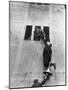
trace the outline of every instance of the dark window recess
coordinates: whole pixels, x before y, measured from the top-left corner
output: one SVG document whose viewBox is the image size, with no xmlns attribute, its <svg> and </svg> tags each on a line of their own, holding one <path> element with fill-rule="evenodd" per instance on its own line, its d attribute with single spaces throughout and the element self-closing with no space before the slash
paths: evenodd
<svg viewBox="0 0 68 90">
<path fill-rule="evenodd" d="M 27 25 L 26 28 L 26 30 L 24 40 L 31 40 L 32 26 L 31 25 Z"/>
<path fill-rule="evenodd" d="M 49 32 L 49 27 L 45 27 L 43 28 L 46 35 L 46 41 L 50 41 Z"/>
<path fill-rule="evenodd" d="M 41 31 L 41 26 L 35 26 L 34 36 L 34 40 L 37 41 L 41 40 L 40 39 L 40 34 L 41 36 L 40 29 Z"/>
</svg>

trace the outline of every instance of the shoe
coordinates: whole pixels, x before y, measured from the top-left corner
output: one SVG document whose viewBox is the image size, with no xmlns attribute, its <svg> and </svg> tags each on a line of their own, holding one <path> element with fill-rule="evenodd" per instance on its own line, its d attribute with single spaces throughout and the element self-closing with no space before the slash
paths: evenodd
<svg viewBox="0 0 68 90">
<path fill-rule="evenodd" d="M 50 67 L 53 66 L 56 71 L 56 64 L 54 63 L 50 63 Z"/>
<path fill-rule="evenodd" d="M 43 72 L 46 77 L 48 76 L 52 76 L 53 74 L 50 72 Z"/>
<path fill-rule="evenodd" d="M 52 76 L 52 73 L 50 72 L 46 72 L 47 75 Z"/>
</svg>

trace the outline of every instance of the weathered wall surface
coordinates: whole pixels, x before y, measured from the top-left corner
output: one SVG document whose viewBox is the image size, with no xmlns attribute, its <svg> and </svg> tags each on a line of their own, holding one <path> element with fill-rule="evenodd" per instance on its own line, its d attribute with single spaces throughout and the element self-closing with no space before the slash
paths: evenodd
<svg viewBox="0 0 68 90">
<path fill-rule="evenodd" d="M 52 50 L 53 54 L 52 57 L 52 61 L 56 63 L 57 67 L 57 72 L 63 72 L 65 71 L 64 66 L 65 68 L 65 57 L 64 52 L 65 46 L 64 41 L 65 43 L 65 37 L 64 39 L 65 35 L 65 7 L 62 5 L 58 6 L 60 5 L 41 5 L 33 4 L 23 3 L 15 2 L 11 2 L 10 5 L 10 65 L 11 75 L 14 75 L 11 73 L 17 73 L 21 75 L 21 77 L 23 73 L 24 75 L 24 77 L 27 78 L 32 79 L 37 78 L 42 79 L 42 73 L 41 73 L 43 70 L 43 62 L 42 57 L 43 59 L 42 54 L 44 45 L 43 44 L 41 41 L 36 41 L 30 40 L 32 41 L 26 41 L 24 40 L 25 30 L 25 26 L 27 25 L 31 25 L 35 26 L 36 25 L 45 26 L 49 26 L 50 28 L 50 39 L 52 43 Z M 27 72 L 29 73 L 26 73 Z"/>
<path fill-rule="evenodd" d="M 57 65 L 57 71 L 66 71 L 64 70 L 65 68 L 65 7 L 61 5 L 62 6 L 56 5 L 57 6 L 53 5 L 52 8 L 53 8 L 52 11 L 52 20 L 51 31 L 50 29 L 51 34 L 49 35 L 51 35 L 51 39 L 53 46 L 53 58 L 55 61 Z"/>
</svg>

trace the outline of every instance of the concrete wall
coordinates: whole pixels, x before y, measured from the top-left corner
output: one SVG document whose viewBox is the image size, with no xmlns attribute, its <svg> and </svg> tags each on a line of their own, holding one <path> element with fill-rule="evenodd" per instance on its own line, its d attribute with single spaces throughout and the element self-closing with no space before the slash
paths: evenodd
<svg viewBox="0 0 68 90">
<path fill-rule="evenodd" d="M 38 78 L 39 78 L 40 81 L 42 79 L 43 63 L 43 59 L 42 54 L 44 46 L 42 42 L 43 41 L 38 41 L 38 42 L 33 40 L 33 39 L 30 41 L 26 41 L 24 40 L 25 30 L 26 25 L 33 25 L 33 27 L 36 25 L 45 26 L 49 26 L 50 28 L 50 38 L 52 45 L 52 50 L 53 54 L 52 57 L 52 61 L 56 63 L 57 67 L 57 72 L 64 72 L 65 70 L 65 57 L 64 53 L 65 47 L 65 37 L 64 39 L 65 35 L 65 9 L 64 5 L 43 5 L 43 4 L 41 5 L 25 3 L 15 2 L 11 2 L 10 5 L 10 72 L 12 76 L 14 72 L 15 73 L 22 75 L 23 73 L 24 75 L 24 77 L 27 78 L 31 79 Z"/>
</svg>

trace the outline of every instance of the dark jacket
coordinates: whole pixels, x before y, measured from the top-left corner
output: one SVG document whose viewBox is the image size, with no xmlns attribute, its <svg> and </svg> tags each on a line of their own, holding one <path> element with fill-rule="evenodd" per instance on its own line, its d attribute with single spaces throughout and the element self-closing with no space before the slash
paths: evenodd
<svg viewBox="0 0 68 90">
<path fill-rule="evenodd" d="M 52 52 L 52 51 L 51 47 L 46 44 L 46 45 L 43 52 L 43 62 L 45 67 L 48 67 L 51 60 Z"/>
</svg>

